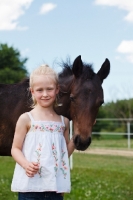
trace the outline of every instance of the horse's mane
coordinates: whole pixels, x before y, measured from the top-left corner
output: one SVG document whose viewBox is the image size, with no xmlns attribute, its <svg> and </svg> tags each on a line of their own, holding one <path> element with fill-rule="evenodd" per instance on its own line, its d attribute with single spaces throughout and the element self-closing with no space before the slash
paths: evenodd
<svg viewBox="0 0 133 200">
<path fill-rule="evenodd" d="M 83 73 L 81 74 L 81 78 L 84 79 L 93 79 L 94 75 L 95 75 L 92 64 L 83 63 Z M 61 78 L 65 78 L 70 76 L 73 75 L 72 67 L 72 63 L 71 65 L 70 61 L 66 62 L 62 62 L 62 70 L 59 74 L 60 79 Z"/>
</svg>

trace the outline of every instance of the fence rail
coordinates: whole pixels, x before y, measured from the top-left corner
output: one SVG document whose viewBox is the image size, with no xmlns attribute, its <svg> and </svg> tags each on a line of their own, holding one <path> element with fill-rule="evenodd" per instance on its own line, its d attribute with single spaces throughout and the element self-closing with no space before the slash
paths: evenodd
<svg viewBox="0 0 133 200">
<path fill-rule="evenodd" d="M 112 121 L 117 122 L 115 121 L 120 122 L 124 122 L 122 121 L 126 122 L 126 130 L 128 131 L 124 132 L 107 132 L 109 131 L 103 132 L 92 132 L 92 135 L 111 135 L 115 136 L 116 135 L 123 136 L 127 136 L 127 145 L 128 151 L 131 147 L 131 136 L 133 136 L 133 133 L 131 133 L 131 122 L 133 125 L 133 118 L 98 118 L 96 119 L 97 123 L 101 121 L 105 121 L 110 122 L 108 121 L 114 122 Z M 72 137 L 73 133 L 73 125 L 71 120 L 70 122 L 70 138 Z M 71 154 L 70 159 L 70 168 L 73 169 L 73 157 Z"/>
<path fill-rule="evenodd" d="M 127 135 L 127 141 L 128 149 L 130 149 L 131 145 L 131 137 L 133 134 L 132 132 L 131 134 L 131 122 L 133 122 L 133 118 L 98 118 L 95 120 L 100 121 L 111 121 L 111 122 L 113 121 L 124 122 L 122 121 L 126 122 L 127 126 L 127 132 L 120 133 L 116 132 L 101 132 L 99 133 L 93 132 L 93 134 L 99 134 L 103 135 L 101 134 L 108 135 L 124 135 L 122 136 Z"/>
</svg>

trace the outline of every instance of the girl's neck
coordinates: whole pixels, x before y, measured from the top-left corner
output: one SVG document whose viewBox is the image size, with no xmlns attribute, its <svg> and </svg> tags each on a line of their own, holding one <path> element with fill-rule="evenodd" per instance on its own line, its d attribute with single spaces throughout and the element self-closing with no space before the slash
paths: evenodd
<svg viewBox="0 0 133 200">
<path fill-rule="evenodd" d="M 55 111 L 54 112 L 53 108 L 49 107 L 50 108 L 44 108 L 43 106 L 43 108 L 37 105 L 31 112 L 34 119 L 35 120 L 39 121 L 37 120 L 48 121 L 59 121 L 61 120 L 59 115 L 57 115 Z"/>
<path fill-rule="evenodd" d="M 50 115 L 54 115 L 55 113 L 54 109 L 52 108 L 54 107 L 41 107 L 40 105 L 36 105 L 36 107 L 34 109 L 35 112 L 39 112 L 41 114 Z"/>
</svg>

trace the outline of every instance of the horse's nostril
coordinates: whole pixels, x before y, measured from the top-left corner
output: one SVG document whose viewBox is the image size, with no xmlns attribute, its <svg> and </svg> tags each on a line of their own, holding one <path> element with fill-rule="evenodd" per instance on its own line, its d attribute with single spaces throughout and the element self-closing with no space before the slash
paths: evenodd
<svg viewBox="0 0 133 200">
<path fill-rule="evenodd" d="M 86 150 L 91 143 L 91 137 L 89 137 L 85 140 L 84 140 L 79 136 L 81 135 L 76 135 L 74 139 L 74 143 L 77 150 L 82 150 L 82 151 Z"/>
<path fill-rule="evenodd" d="M 77 135 L 74 140 L 75 145 L 78 146 L 80 145 L 80 139 L 79 135 Z"/>
</svg>

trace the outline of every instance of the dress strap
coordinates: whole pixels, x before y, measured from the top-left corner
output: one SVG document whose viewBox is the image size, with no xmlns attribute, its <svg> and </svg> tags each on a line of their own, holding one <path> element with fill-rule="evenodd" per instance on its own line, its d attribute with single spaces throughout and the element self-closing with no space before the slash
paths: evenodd
<svg viewBox="0 0 133 200">
<path fill-rule="evenodd" d="M 34 120 L 30 112 L 27 112 L 28 115 L 31 120 L 31 121 L 35 121 Z"/>
<path fill-rule="evenodd" d="M 65 126 L 64 118 L 61 114 L 61 119 L 64 126 Z"/>
</svg>

